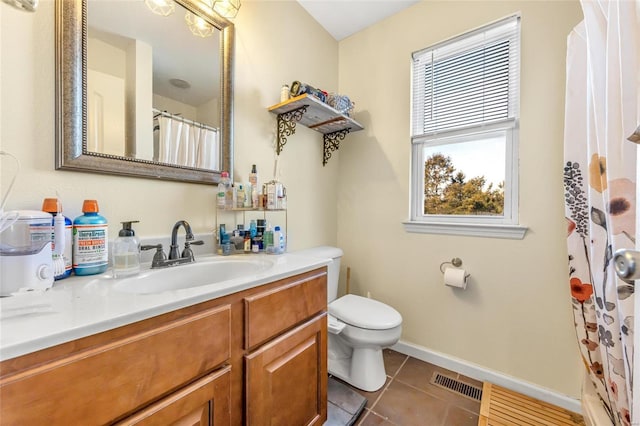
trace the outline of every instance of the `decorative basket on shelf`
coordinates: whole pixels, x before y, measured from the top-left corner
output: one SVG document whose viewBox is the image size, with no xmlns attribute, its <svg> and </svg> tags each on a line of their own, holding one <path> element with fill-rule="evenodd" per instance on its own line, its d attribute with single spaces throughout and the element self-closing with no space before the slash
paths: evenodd
<svg viewBox="0 0 640 426">
<path fill-rule="evenodd" d="M 353 112 L 354 106 L 354 102 L 351 101 L 348 96 L 336 94 L 337 93 L 329 93 L 325 102 L 339 112 L 348 116 Z"/>
</svg>

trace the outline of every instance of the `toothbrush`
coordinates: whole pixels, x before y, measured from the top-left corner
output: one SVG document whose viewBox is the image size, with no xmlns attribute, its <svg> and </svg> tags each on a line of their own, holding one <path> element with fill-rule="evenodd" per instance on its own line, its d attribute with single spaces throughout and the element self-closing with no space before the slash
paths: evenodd
<svg viewBox="0 0 640 426">
<path fill-rule="evenodd" d="M 58 203 L 58 211 L 54 219 L 54 240 L 53 259 L 54 277 L 59 277 L 65 273 L 65 261 L 63 255 L 65 247 L 65 218 L 61 212 L 60 203 Z"/>
</svg>

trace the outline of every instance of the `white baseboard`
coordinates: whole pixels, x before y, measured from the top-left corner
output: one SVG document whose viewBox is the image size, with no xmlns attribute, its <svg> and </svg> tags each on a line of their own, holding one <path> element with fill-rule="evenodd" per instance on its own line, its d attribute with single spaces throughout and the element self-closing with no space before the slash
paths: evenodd
<svg viewBox="0 0 640 426">
<path fill-rule="evenodd" d="M 462 374 L 476 380 L 489 382 L 534 398 L 563 408 L 573 412 L 582 414 L 582 408 L 579 400 L 536 385 L 480 366 L 448 355 L 436 352 L 421 346 L 415 345 L 404 341 L 400 341 L 390 348 L 404 354 Z"/>
</svg>

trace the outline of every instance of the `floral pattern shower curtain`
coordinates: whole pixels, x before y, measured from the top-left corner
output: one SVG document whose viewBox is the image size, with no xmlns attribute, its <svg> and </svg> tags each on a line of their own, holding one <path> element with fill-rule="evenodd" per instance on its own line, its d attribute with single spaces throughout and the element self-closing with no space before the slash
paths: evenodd
<svg viewBox="0 0 640 426">
<path fill-rule="evenodd" d="M 584 20 L 573 30 L 568 39 L 565 126 L 565 161 L 564 172 L 565 208 L 568 229 L 569 281 L 577 335 L 583 360 L 613 425 L 631 425 L 632 392 L 634 285 L 621 280 L 616 276 L 612 259 L 616 249 L 635 248 L 636 222 L 636 146 L 625 140 L 638 126 L 638 94 L 640 18 L 640 3 L 635 1 L 582 0 Z"/>
</svg>

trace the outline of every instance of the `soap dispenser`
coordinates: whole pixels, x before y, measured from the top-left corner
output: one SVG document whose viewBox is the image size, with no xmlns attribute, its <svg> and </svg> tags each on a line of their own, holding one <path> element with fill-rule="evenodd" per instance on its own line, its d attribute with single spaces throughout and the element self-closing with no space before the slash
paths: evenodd
<svg viewBox="0 0 640 426">
<path fill-rule="evenodd" d="M 126 221 L 122 222 L 122 228 L 119 232 L 118 237 L 114 242 L 113 247 L 113 272 L 114 278 L 119 278 L 134 275 L 140 272 L 140 243 L 132 227 L 132 223 L 138 223 L 138 221 Z"/>
</svg>

